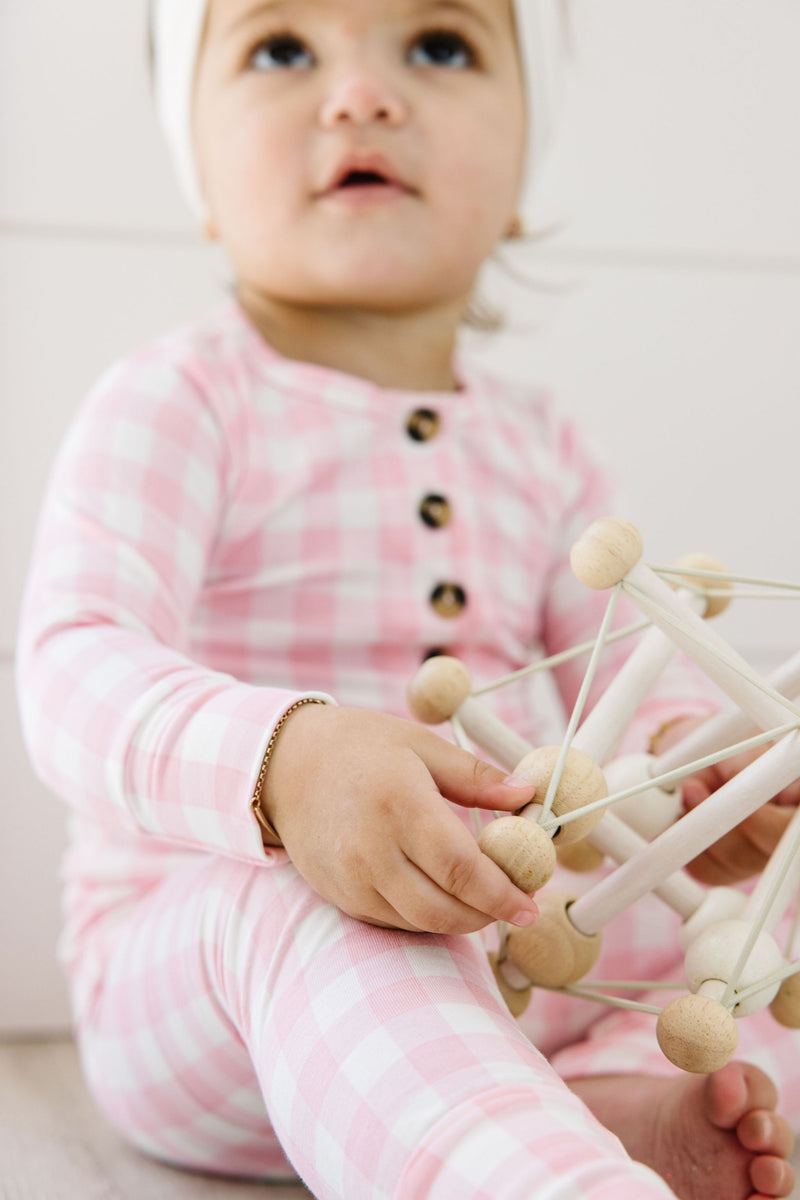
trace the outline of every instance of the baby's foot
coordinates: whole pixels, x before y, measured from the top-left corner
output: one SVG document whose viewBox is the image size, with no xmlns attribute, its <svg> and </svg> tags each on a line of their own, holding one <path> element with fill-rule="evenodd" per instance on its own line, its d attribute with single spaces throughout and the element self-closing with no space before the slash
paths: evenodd
<svg viewBox="0 0 800 1200">
<path fill-rule="evenodd" d="M 608 1076 L 570 1081 L 570 1085 L 603 1124 L 618 1136 L 632 1158 L 647 1164 L 662 1176 L 680 1200 L 755 1200 L 791 1195 L 795 1174 L 786 1160 L 792 1149 L 793 1137 L 788 1123 L 775 1112 L 777 1093 L 772 1082 L 761 1070 L 749 1064 L 733 1062 L 710 1076 L 685 1075 L 676 1077 L 638 1076 Z"/>
</svg>

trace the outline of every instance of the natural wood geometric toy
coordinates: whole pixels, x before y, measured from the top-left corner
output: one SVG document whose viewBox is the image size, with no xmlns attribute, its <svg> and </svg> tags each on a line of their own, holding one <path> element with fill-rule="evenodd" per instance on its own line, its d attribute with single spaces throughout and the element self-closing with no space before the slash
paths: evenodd
<svg viewBox="0 0 800 1200">
<path fill-rule="evenodd" d="M 409 686 L 408 703 L 416 718 L 431 725 L 451 720 L 458 742 L 476 745 L 503 768 L 536 782 L 536 800 L 515 816 L 501 816 L 480 831 L 480 846 L 525 892 L 538 892 L 552 877 L 558 856 L 575 871 L 609 857 L 617 866 L 579 899 L 553 890 L 536 897 L 541 917 L 531 929 L 504 928 L 500 952 L 492 958 L 495 975 L 513 1013 L 523 1012 L 533 986 L 559 989 L 606 1003 L 658 1012 L 657 1037 L 664 1055 L 684 1070 L 709 1073 L 731 1059 L 738 1041 L 735 1019 L 769 1006 L 777 1021 L 800 1029 L 800 961 L 791 961 L 800 908 L 800 808 L 794 816 L 751 895 L 728 887 L 705 888 L 682 868 L 800 775 L 800 709 L 791 698 L 800 695 L 800 653 L 765 680 L 703 620 L 727 606 L 735 584 L 783 592 L 793 585 L 729 575 L 715 561 L 695 555 L 672 568 L 650 568 L 642 562 L 643 544 L 638 530 L 628 522 L 610 518 L 593 523 L 571 550 L 572 571 L 587 588 L 611 590 L 611 599 L 595 644 L 570 653 L 592 652 L 583 685 L 561 746 L 534 748 L 482 705 L 479 695 L 520 676 L 521 672 L 475 691 L 467 669 L 459 660 L 444 655 L 427 660 Z M 576 986 L 597 960 L 604 925 L 648 892 L 654 894 L 681 916 L 687 990 L 660 1010 L 603 993 L 599 982 L 590 991 Z M 735 704 L 662 755 L 613 756 L 634 714 L 677 648 L 693 659 Z M 609 688 L 583 721 L 583 707 L 604 645 L 621 635 L 609 633 L 618 595 L 625 591 L 650 625 Z M 766 747 L 759 757 L 692 811 L 682 815 L 679 782 L 709 764 L 754 747 Z M 787 944 L 781 949 L 772 934 L 788 909 L 795 911 Z M 532 663 L 529 671 L 548 669 L 569 655 Z M 664 985 L 641 982 L 629 985 L 643 989 Z M 618 992 L 624 986 L 616 981 L 605 988 Z"/>
</svg>

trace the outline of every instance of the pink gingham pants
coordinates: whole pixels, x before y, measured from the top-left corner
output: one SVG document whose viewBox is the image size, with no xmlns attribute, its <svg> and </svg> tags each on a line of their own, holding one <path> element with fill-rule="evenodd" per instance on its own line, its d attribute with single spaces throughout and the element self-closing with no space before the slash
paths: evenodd
<svg viewBox="0 0 800 1200">
<path fill-rule="evenodd" d="M 118 932 L 101 990 L 81 1019 L 79 1038 L 87 1078 L 101 1107 L 123 1133 L 147 1153 L 185 1166 L 244 1176 L 274 1178 L 300 1175 L 320 1200 L 579 1200 L 656 1200 L 673 1194 L 652 1172 L 628 1159 L 617 1140 L 599 1125 L 512 1020 L 497 996 L 479 937 L 443 937 L 382 930 L 351 919 L 318 898 L 288 861 L 263 870 L 225 857 L 200 856 L 172 874 L 146 897 Z"/>
</svg>

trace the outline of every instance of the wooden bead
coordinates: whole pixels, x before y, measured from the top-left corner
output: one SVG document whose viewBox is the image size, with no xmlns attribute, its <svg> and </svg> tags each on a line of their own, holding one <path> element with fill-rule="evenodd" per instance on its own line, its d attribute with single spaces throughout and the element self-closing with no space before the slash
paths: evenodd
<svg viewBox="0 0 800 1200">
<path fill-rule="evenodd" d="M 739 919 L 727 919 L 715 923 L 703 931 L 688 947 L 685 959 L 685 971 L 687 983 L 692 992 L 697 992 L 706 981 L 715 980 L 727 985 L 733 976 L 742 953 L 751 935 L 751 922 Z M 762 930 L 757 937 L 737 981 L 737 988 L 744 990 L 784 966 L 783 955 L 772 937 Z M 767 985 L 737 1004 L 734 1009 L 737 1016 L 746 1016 L 765 1008 L 777 994 L 779 984 Z"/>
<path fill-rule="evenodd" d="M 800 1028 L 800 974 L 794 974 L 783 981 L 777 994 L 770 1006 L 770 1010 L 773 1016 L 780 1024 L 793 1029 Z"/>
<path fill-rule="evenodd" d="M 580 980 L 597 961 L 602 944 L 600 934 L 588 936 L 579 932 L 569 919 L 568 908 L 574 898 L 556 891 L 547 891 L 537 899 L 539 918 L 534 925 L 526 929 L 512 929 L 509 935 L 508 954 L 513 963 L 535 986 L 562 987 Z"/>
<path fill-rule="evenodd" d="M 556 853 L 551 839 L 540 826 L 522 817 L 506 816 L 490 822 L 484 829 L 479 840 L 479 848 L 502 869 L 515 885 L 528 894 L 538 891 L 552 876 L 556 863 Z"/>
<path fill-rule="evenodd" d="M 494 952 L 489 952 L 488 957 L 493 973 L 502 997 L 511 1015 L 517 1020 L 527 1009 L 532 995 L 532 986 L 523 989 L 513 988 L 503 974 L 501 967 L 498 961 L 498 955 Z"/>
<path fill-rule="evenodd" d="M 708 554 L 694 553 L 682 557 L 676 561 L 676 566 L 689 568 L 693 570 L 726 573 L 726 566 Z M 715 592 L 721 589 L 728 592 L 732 592 L 732 583 L 716 579 L 711 575 L 707 577 L 698 577 L 693 575 L 684 577 L 689 587 L 702 590 L 709 589 Z M 730 603 L 730 596 L 706 596 L 706 607 L 703 613 L 705 619 L 713 618 L 726 610 Z"/>
<path fill-rule="evenodd" d="M 656 1032 L 660 1048 L 670 1062 L 688 1072 L 706 1074 L 721 1069 L 733 1056 L 739 1041 L 735 1019 L 720 1002 L 710 997 L 699 995 L 685 995 L 670 1001 L 659 1015 Z"/>
<path fill-rule="evenodd" d="M 439 724 L 449 719 L 470 695 L 472 684 L 468 670 L 460 660 L 451 656 L 439 655 L 424 661 L 407 689 L 407 702 L 409 710 L 419 721 L 431 725 Z"/>
<path fill-rule="evenodd" d="M 568 870 L 578 873 L 587 873 L 600 867 L 605 862 L 605 855 L 587 839 L 569 844 L 560 844 L 556 846 L 557 858 L 559 865 Z"/>
<path fill-rule="evenodd" d="M 568 751 L 559 783 L 553 802 L 552 812 L 555 818 L 575 811 L 607 795 L 605 776 L 600 768 L 587 755 L 573 747 Z M 536 804 L 544 802 L 561 750 L 559 746 L 540 747 L 525 756 L 516 766 L 514 774 L 536 785 Z M 567 845 L 584 839 L 596 826 L 603 815 L 602 810 L 598 810 L 580 819 L 564 824 L 552 839 L 558 845 Z"/>
<path fill-rule="evenodd" d="M 593 523 L 573 546 L 570 555 L 571 567 L 577 579 L 586 586 L 596 590 L 608 589 L 618 584 L 640 560 L 643 553 L 643 542 L 638 529 L 626 520 L 603 518 Z"/>
</svg>

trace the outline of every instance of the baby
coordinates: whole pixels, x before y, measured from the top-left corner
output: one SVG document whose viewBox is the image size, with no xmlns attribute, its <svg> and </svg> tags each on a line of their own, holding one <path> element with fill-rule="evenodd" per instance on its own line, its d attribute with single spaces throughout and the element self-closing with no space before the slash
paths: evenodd
<svg viewBox="0 0 800 1200">
<path fill-rule="evenodd" d="M 607 1018 L 564 996 L 539 996 L 518 1025 L 501 1002 L 479 933 L 498 920 L 531 925 L 537 906 L 478 851 L 465 810 L 516 810 L 532 790 L 408 719 L 404 688 L 425 656 L 447 649 L 486 679 L 591 635 L 598 626 L 598 597 L 584 594 L 567 567 L 571 540 L 611 505 L 608 484 L 577 436 L 536 389 L 489 378 L 455 351 L 480 267 L 516 228 L 526 165 L 546 141 L 552 12 L 542 0 L 158 0 L 152 18 L 156 99 L 183 185 L 207 236 L 220 240 L 234 272 L 234 297 L 211 315 L 130 356 L 102 379 L 77 418 L 54 468 L 33 558 L 20 636 L 19 695 L 30 753 L 42 777 L 71 805 L 64 948 L 84 1069 L 99 1104 L 126 1137 L 151 1155 L 191 1168 L 269 1179 L 301 1175 L 317 1197 L 344 1200 L 657 1200 L 751 1200 L 789 1195 L 791 1134 L 764 1064 L 800 1093 L 788 1032 L 750 1017 L 746 1058 L 707 1078 L 677 1075 L 659 1055 L 649 1019 L 623 1012 Z M 674 972 L 676 936 L 671 919 L 647 905 L 624 919 L 601 959 L 604 975 L 635 952 L 654 979 Z M 680 671 L 638 714 L 644 732 L 707 708 Z M 532 741 L 551 741 L 552 715 L 539 694 L 521 689 L 497 711 Z M 580 686 L 573 666 L 556 678 L 567 706 Z M 753 845 L 754 822 L 732 845 Z"/>
</svg>

